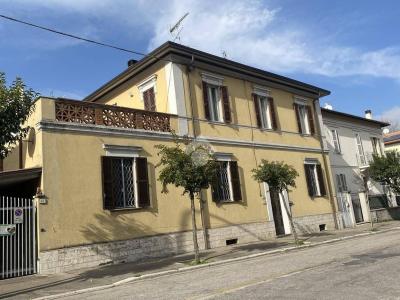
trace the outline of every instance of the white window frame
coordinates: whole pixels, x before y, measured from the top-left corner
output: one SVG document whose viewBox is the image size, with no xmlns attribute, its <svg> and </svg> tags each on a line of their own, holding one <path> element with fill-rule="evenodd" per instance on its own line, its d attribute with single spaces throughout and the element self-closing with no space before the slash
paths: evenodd
<svg viewBox="0 0 400 300">
<path fill-rule="evenodd" d="M 371 140 L 373 151 L 373 153 L 376 153 L 378 155 L 382 155 L 382 150 L 380 140 L 378 137 L 374 136 L 373 136 L 370 138 Z"/>
<path fill-rule="evenodd" d="M 106 156 L 125 158 L 132 158 L 132 177 L 134 188 L 134 208 L 140 208 L 139 205 L 138 193 L 137 174 L 138 172 L 136 162 L 136 158 L 140 157 L 140 153 L 143 149 L 142 147 L 117 145 L 103 144 L 103 148 L 106 152 Z M 125 207 L 128 208 L 130 207 Z"/>
<path fill-rule="evenodd" d="M 223 199 L 219 201 L 223 202 L 234 202 L 233 195 L 233 187 L 232 183 L 231 172 L 230 167 L 232 159 L 232 154 L 230 153 L 216 153 L 215 155 L 217 163 L 218 162 L 227 162 L 227 173 L 228 183 L 229 195 L 230 199 Z"/>
<path fill-rule="evenodd" d="M 218 122 L 224 122 L 223 111 L 223 106 L 221 94 L 220 86 L 213 85 L 211 84 L 207 84 L 207 88 L 209 109 L 210 117 L 211 121 Z M 212 95 L 212 94 L 212 90 L 215 90 L 215 100 Z M 216 107 L 218 111 L 216 113 L 214 109 L 214 108 Z M 214 106 L 214 101 L 216 101 L 216 102 Z"/>
<path fill-rule="evenodd" d="M 157 92 L 156 86 L 157 76 L 158 75 L 154 74 L 138 84 L 138 88 L 140 96 L 140 99 L 143 103 L 144 99 L 143 94 L 148 90 L 152 88 L 153 88 L 155 97 Z"/>
<path fill-rule="evenodd" d="M 360 162 L 362 165 L 366 165 L 367 163 L 364 148 L 363 146 L 361 137 L 359 133 L 357 133 L 355 134 L 356 140 L 357 154 L 358 154 Z M 362 153 L 359 152 L 361 151 Z"/>
<path fill-rule="evenodd" d="M 319 197 L 323 195 L 321 195 L 320 183 L 317 170 L 317 165 L 320 163 L 316 160 L 313 160 L 309 159 L 304 161 L 304 164 L 313 166 L 313 170 L 312 170 L 314 177 L 313 179 L 315 183 L 316 191 L 315 197 Z M 306 175 L 307 177 L 307 174 Z"/>
<path fill-rule="evenodd" d="M 340 154 L 341 152 L 341 147 L 340 143 L 339 136 L 337 129 L 331 129 L 332 139 L 332 140 L 334 147 L 336 153 Z"/>
<path fill-rule="evenodd" d="M 271 110 L 270 106 L 271 104 L 267 96 L 265 96 L 257 95 L 257 103 L 259 108 L 260 114 L 261 123 L 261 127 L 265 129 L 272 129 L 271 114 Z M 264 108 L 263 106 L 263 101 L 265 106 Z"/>
<path fill-rule="evenodd" d="M 299 110 L 300 123 L 301 129 L 302 134 L 310 135 L 311 134 L 310 123 L 310 117 L 308 116 L 307 101 L 304 99 L 299 98 L 295 98 L 295 102 L 298 106 Z"/>
</svg>

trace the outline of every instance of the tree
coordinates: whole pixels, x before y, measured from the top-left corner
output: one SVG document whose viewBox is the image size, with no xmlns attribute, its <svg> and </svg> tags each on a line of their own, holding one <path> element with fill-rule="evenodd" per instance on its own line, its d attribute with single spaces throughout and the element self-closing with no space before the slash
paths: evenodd
<svg viewBox="0 0 400 300">
<path fill-rule="evenodd" d="M 285 191 L 289 191 L 289 187 L 296 187 L 295 179 L 299 176 L 298 172 L 291 166 L 283 162 L 275 161 L 270 162 L 270 161 L 263 159 L 260 164 L 257 168 L 252 170 L 253 174 L 253 178 L 259 182 L 266 182 L 269 186 L 271 192 L 278 195 Z M 283 201 L 286 213 L 289 219 L 290 224 L 294 239 L 296 244 L 299 244 L 297 233 L 294 226 L 292 214 L 286 202 L 287 201 Z"/>
<path fill-rule="evenodd" d="M 29 129 L 28 127 L 23 127 L 28 118 L 34 110 L 34 103 L 39 94 L 35 92 L 31 89 L 27 89 L 21 78 L 16 78 L 12 84 L 7 88 L 6 77 L 4 73 L 0 72 L 0 160 L 4 159 L 8 154 L 16 143 L 18 141 L 25 137 Z"/>
<path fill-rule="evenodd" d="M 168 192 L 167 185 L 170 184 L 183 188 L 183 195 L 188 194 L 191 204 L 191 213 L 193 238 L 195 258 L 195 264 L 200 263 L 198 242 L 197 239 L 197 230 L 195 212 L 195 206 L 194 199 L 199 196 L 202 189 L 208 189 L 212 183 L 216 180 L 218 164 L 212 154 L 210 147 L 201 143 L 186 143 L 184 150 L 181 142 L 175 137 L 175 146 L 156 145 L 156 148 L 160 149 L 158 153 L 160 157 L 160 161 L 157 167 L 162 167 L 158 179 L 164 186 L 163 192 Z"/>
<path fill-rule="evenodd" d="M 369 170 L 369 175 L 374 181 L 379 182 L 387 186 L 391 192 L 397 195 L 400 195 L 400 153 L 396 151 L 389 151 L 384 155 L 379 155 L 373 154 L 372 159 L 370 163 Z"/>
</svg>

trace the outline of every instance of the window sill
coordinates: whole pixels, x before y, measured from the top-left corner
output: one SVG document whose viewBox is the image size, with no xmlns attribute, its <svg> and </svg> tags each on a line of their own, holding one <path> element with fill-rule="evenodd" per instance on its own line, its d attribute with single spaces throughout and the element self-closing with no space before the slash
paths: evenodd
<svg viewBox="0 0 400 300">
<path fill-rule="evenodd" d="M 231 200 L 219 200 L 221 201 L 216 201 L 216 203 L 217 205 L 222 204 L 220 205 L 225 204 L 229 204 L 241 202 L 238 200 L 239 201 Z"/>
<path fill-rule="evenodd" d="M 227 123 L 223 121 L 219 121 L 207 120 L 207 123 L 214 125 L 229 125 L 232 123 Z"/>
<path fill-rule="evenodd" d="M 103 209 L 111 212 L 128 211 L 142 211 L 149 208 L 150 207 L 131 207 L 127 208 L 121 208 L 107 209 Z"/>
</svg>

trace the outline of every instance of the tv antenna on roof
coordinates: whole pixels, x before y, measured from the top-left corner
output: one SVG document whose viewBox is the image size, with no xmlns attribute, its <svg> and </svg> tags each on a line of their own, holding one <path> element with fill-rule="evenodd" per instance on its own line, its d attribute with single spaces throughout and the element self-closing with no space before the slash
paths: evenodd
<svg viewBox="0 0 400 300">
<path fill-rule="evenodd" d="M 177 21 L 175 25 L 171 27 L 169 31 L 171 35 L 174 42 L 177 40 L 180 42 L 180 34 L 183 28 L 183 26 L 181 26 L 182 22 L 189 14 L 189 12 L 187 12 Z"/>
</svg>

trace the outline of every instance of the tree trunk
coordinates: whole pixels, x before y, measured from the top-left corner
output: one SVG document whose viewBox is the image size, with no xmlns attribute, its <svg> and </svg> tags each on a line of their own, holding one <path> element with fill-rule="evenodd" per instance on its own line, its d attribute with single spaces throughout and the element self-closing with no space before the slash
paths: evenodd
<svg viewBox="0 0 400 300">
<path fill-rule="evenodd" d="M 289 219 L 289 221 L 291 229 L 294 239 L 296 245 L 300 244 L 299 243 L 297 232 L 295 228 L 292 216 L 292 214 L 289 210 L 288 204 L 286 202 L 284 198 L 283 201 L 286 213 Z M 283 195 L 281 190 L 278 195 L 281 194 Z"/>
<path fill-rule="evenodd" d="M 195 211 L 194 194 L 192 193 L 190 193 L 191 208 L 192 224 L 193 241 L 195 256 L 195 260 L 194 258 L 195 264 L 201 263 L 200 262 L 199 253 L 199 250 L 197 238 L 197 229 L 196 222 Z"/>
<path fill-rule="evenodd" d="M 200 208 L 201 216 L 202 225 L 203 233 L 204 243 L 205 249 L 209 249 L 210 248 L 209 245 L 207 231 L 205 218 L 204 203 L 203 199 L 202 198 L 201 193 L 199 193 Z"/>
</svg>

